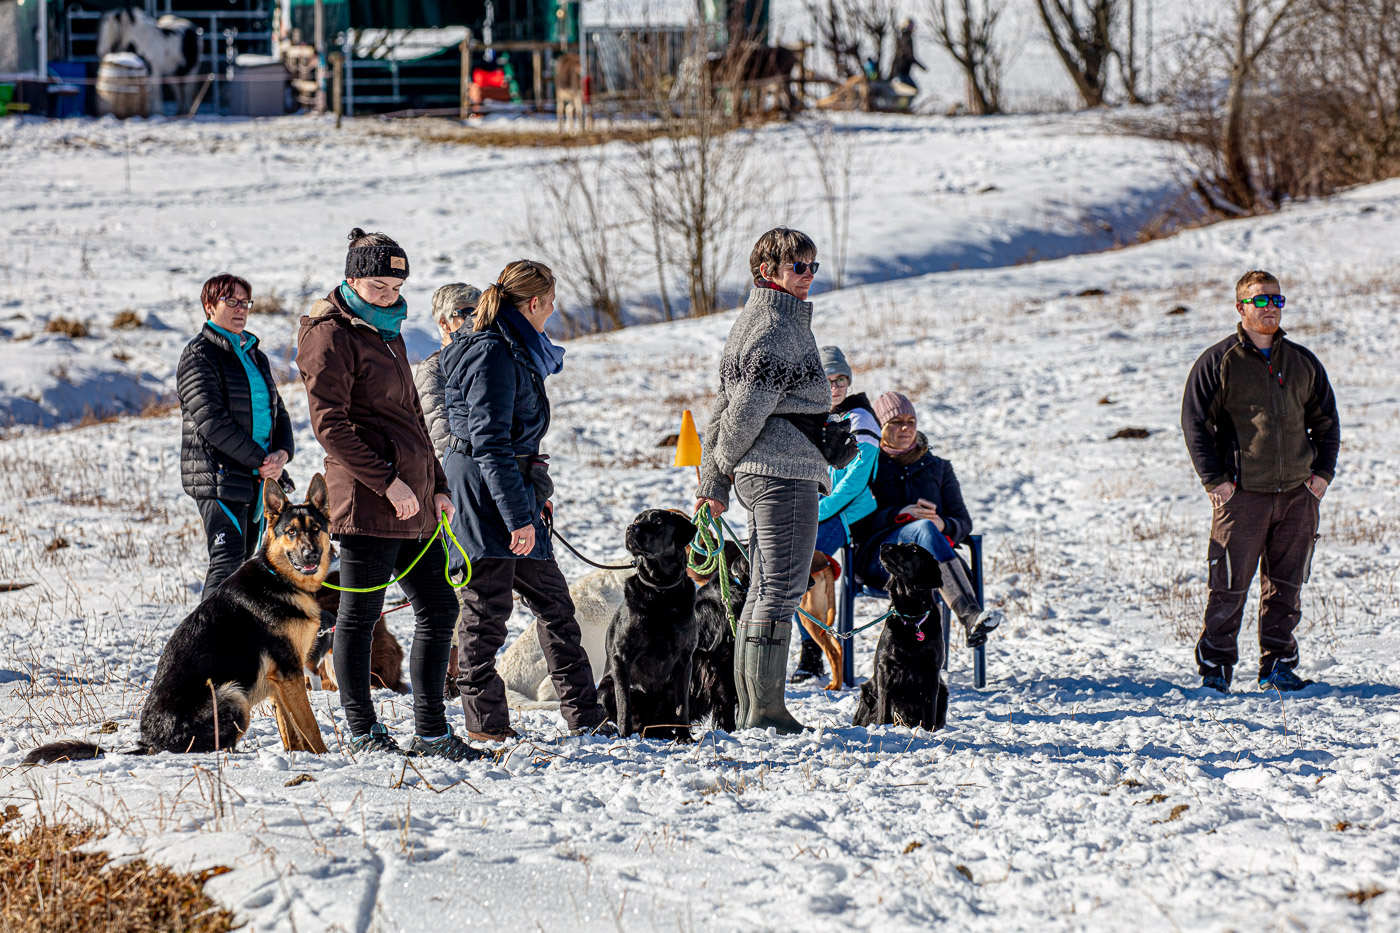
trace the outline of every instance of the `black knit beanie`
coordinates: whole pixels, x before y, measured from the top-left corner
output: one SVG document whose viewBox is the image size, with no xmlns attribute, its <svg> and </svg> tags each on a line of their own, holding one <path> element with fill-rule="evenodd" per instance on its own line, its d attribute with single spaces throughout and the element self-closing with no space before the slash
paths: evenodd
<svg viewBox="0 0 1400 933">
<path fill-rule="evenodd" d="M 406 250 L 396 246 L 370 246 L 352 247 L 348 249 L 345 267 L 345 278 L 391 278 L 406 279 L 410 273 Z"/>
</svg>

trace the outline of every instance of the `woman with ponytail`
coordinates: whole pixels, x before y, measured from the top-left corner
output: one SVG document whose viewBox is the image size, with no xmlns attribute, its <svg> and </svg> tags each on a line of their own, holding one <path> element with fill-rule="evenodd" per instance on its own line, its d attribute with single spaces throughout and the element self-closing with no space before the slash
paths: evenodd
<svg viewBox="0 0 1400 933">
<path fill-rule="evenodd" d="M 555 279 L 544 263 L 522 260 L 510 263 L 478 301 L 472 330 L 459 329 L 441 353 L 450 436 L 444 466 L 458 514 L 452 527 L 472 562 L 472 578 L 462 594 L 459 628 L 460 689 L 469 738 L 496 742 L 518 735 L 510 726 L 504 683 L 495 669 L 495 657 L 504 643 L 514 590 L 537 617 L 541 644 L 567 725 L 575 734 L 597 729 L 604 720 L 566 582 L 556 563 L 543 519 L 553 488 L 540 447 L 551 420 L 544 380 L 562 369 L 564 350 L 552 343 L 543 330 L 554 309 Z"/>
<path fill-rule="evenodd" d="M 334 667 L 354 751 L 429 755 L 460 762 L 485 755 L 454 735 L 446 723 L 443 691 L 452 631 L 458 615 L 457 598 L 446 580 L 443 548 L 430 546 L 410 572 L 403 573 L 436 529 L 440 514 L 454 515 L 446 478 L 431 443 L 400 329 L 408 310 L 399 292 L 410 271 L 406 252 L 388 236 L 355 228 L 350 235 L 343 282 L 315 304 L 299 324 L 297 363 L 307 389 L 312 429 L 326 452 L 325 475 L 329 491 L 330 529 L 340 547 L 340 584 L 349 588 L 374 589 L 397 577 L 416 614 L 410 665 L 416 735 L 404 749 L 377 720 L 371 696 L 370 661 L 372 630 L 382 611 L 385 590 L 342 593 L 334 635 Z"/>
</svg>

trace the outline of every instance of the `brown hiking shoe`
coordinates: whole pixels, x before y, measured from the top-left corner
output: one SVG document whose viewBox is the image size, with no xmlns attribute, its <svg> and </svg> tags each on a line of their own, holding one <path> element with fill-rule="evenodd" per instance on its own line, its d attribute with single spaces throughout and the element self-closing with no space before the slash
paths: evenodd
<svg viewBox="0 0 1400 933">
<path fill-rule="evenodd" d="M 511 727 L 507 725 L 502 731 L 496 732 L 488 732 L 468 731 L 467 734 L 470 740 L 481 742 L 503 742 L 510 739 L 519 737 L 519 733 Z"/>
</svg>

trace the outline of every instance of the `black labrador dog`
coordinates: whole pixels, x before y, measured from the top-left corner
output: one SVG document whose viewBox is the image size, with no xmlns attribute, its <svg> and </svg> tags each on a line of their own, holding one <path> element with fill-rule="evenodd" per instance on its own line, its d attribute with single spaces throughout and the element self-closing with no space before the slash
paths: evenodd
<svg viewBox="0 0 1400 933">
<path fill-rule="evenodd" d="M 680 513 L 664 510 L 647 510 L 640 513 L 626 531 L 626 549 L 636 557 L 636 573 L 624 582 L 624 600 L 610 623 L 606 638 L 606 668 L 598 689 L 607 713 L 623 737 L 639 732 L 645 737 L 668 737 L 689 742 L 691 667 L 699 636 L 695 616 L 696 585 L 686 573 L 686 550 L 696 531 L 690 520 Z"/>
<path fill-rule="evenodd" d="M 944 727 L 949 693 L 941 675 L 945 653 L 941 613 L 935 597 L 943 579 L 936 560 L 927 550 L 914 543 L 882 544 L 879 555 L 882 566 L 891 575 L 887 584 L 893 612 L 884 626 L 877 645 L 872 678 L 861 686 L 861 695 L 853 722 L 858 726 L 889 724 L 921 727 L 932 732 Z"/>
<path fill-rule="evenodd" d="M 729 618 L 739 619 L 748 592 L 750 576 L 749 564 L 736 543 L 731 541 L 725 544 L 725 561 L 729 576 L 729 610 L 724 606 L 720 578 L 717 574 L 705 583 L 697 593 L 695 611 L 698 636 L 690 685 L 690 714 L 692 722 L 700 722 L 710 715 L 718 728 L 731 732 L 735 730 L 738 700 L 733 670 L 735 639 Z"/>
</svg>

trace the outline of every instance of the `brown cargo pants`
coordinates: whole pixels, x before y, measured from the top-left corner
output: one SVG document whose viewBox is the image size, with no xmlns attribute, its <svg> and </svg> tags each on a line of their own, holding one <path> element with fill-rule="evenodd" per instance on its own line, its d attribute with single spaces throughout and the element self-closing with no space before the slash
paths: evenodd
<svg viewBox="0 0 1400 933">
<path fill-rule="evenodd" d="M 1301 588 L 1309 577 L 1319 521 L 1319 501 L 1304 484 L 1279 494 L 1252 492 L 1237 487 L 1230 499 L 1214 512 L 1209 548 L 1209 592 L 1202 632 L 1195 651 L 1201 676 L 1222 675 L 1229 682 L 1238 659 L 1237 639 L 1250 585 L 1258 568 L 1260 575 L 1259 639 L 1261 677 L 1271 672 L 1276 661 L 1295 666 L 1299 657 L 1293 633 L 1301 618 Z"/>
</svg>

